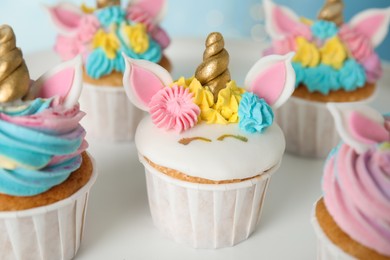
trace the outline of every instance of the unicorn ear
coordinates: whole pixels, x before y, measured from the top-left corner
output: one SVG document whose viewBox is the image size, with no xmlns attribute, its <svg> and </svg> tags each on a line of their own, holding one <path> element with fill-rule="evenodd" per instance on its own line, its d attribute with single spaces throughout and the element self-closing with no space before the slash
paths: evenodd
<svg viewBox="0 0 390 260">
<path fill-rule="evenodd" d="M 300 21 L 299 17 L 290 9 L 284 6 L 278 5 L 272 2 L 272 0 L 263 0 L 264 9 L 265 13 L 265 20 L 267 33 L 274 39 L 279 39 L 295 31 L 297 27 L 301 27 L 304 26 Z"/>
<path fill-rule="evenodd" d="M 364 35 L 371 40 L 372 45 L 375 47 L 379 45 L 383 41 L 386 36 L 388 32 L 388 28 L 390 20 L 390 7 L 383 9 L 369 9 L 365 11 L 359 13 L 353 17 L 349 23 L 351 27 Z"/>
<path fill-rule="evenodd" d="M 124 73 L 123 82 L 126 93 L 130 101 L 136 106 L 142 110 L 146 111 L 150 110 L 149 109 L 148 105 L 151 99 L 159 90 L 172 83 L 173 81 L 168 71 L 159 65 L 155 63 L 145 60 L 138 60 L 132 59 L 123 54 L 125 60 L 126 68 Z"/>
<path fill-rule="evenodd" d="M 359 153 L 363 153 L 369 149 L 373 144 L 388 141 L 390 140 L 390 133 L 385 127 L 385 120 L 383 116 L 374 109 L 363 104 L 335 103 L 328 103 L 327 106 L 334 118 L 337 130 L 343 141 L 353 148 Z"/>
<path fill-rule="evenodd" d="M 251 68 L 246 77 L 245 82 L 246 89 L 260 97 L 265 99 L 267 103 L 276 109 L 286 102 L 293 92 L 295 88 L 295 72 L 292 66 L 291 61 L 295 53 L 292 52 L 283 56 L 277 55 L 270 55 L 261 59 Z"/>
<path fill-rule="evenodd" d="M 44 74 L 37 80 L 32 84 L 32 90 L 36 97 L 45 98 L 50 98 L 56 96 L 60 96 L 63 104 L 66 108 L 70 108 L 77 104 L 81 93 L 82 87 L 82 60 L 81 56 L 77 56 L 77 57 L 73 59 L 63 63 L 50 70 Z"/>
<path fill-rule="evenodd" d="M 166 10 L 166 0 L 136 0 L 129 6 L 130 10 L 132 8 L 139 8 L 144 11 L 151 17 L 152 17 L 155 23 L 159 23 L 163 18 L 165 16 Z"/>
<path fill-rule="evenodd" d="M 63 2 L 53 6 L 44 6 L 49 13 L 52 19 L 54 24 L 59 31 L 59 33 L 64 35 L 69 36 L 73 35 L 78 27 L 81 19 L 83 17 L 83 13 L 79 7 L 73 4 L 65 2 Z"/>
</svg>

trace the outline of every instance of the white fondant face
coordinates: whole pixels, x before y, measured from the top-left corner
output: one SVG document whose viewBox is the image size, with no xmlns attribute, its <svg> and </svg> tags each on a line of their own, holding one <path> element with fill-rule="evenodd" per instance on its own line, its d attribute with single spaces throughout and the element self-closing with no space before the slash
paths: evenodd
<svg viewBox="0 0 390 260">
<path fill-rule="evenodd" d="M 135 138 L 135 142 L 140 155 L 146 157 L 156 164 L 179 171 L 187 175 L 217 181 L 223 180 L 242 179 L 253 177 L 260 174 L 278 164 L 281 159 L 285 149 L 285 141 L 284 136 L 279 126 L 275 123 L 262 133 L 249 134 L 240 130 L 238 124 L 222 125 L 201 123 L 196 126 L 182 133 L 178 133 L 157 128 L 153 123 L 150 116 L 144 118 L 138 126 Z M 191 138 L 194 137 L 199 137 L 211 140 L 211 142 L 207 142 L 202 140 L 195 140 L 186 145 L 179 143 L 182 138 Z M 248 138 L 247 142 L 242 141 L 231 137 L 227 137 L 221 141 L 217 139 L 224 135 L 238 135 Z"/>
</svg>

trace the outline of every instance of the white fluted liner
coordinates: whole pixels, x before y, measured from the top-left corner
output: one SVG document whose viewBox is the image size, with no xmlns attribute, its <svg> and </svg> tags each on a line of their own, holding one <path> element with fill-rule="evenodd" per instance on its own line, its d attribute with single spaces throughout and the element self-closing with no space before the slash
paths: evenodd
<svg viewBox="0 0 390 260">
<path fill-rule="evenodd" d="M 6 211 L 0 212 L 0 260 L 65 260 L 72 259 L 78 251 L 83 234 L 89 192 L 96 179 L 96 168 L 92 157 L 89 155 L 93 163 L 93 173 L 88 183 L 73 195 L 65 199 L 50 205 L 21 211 Z"/>
<path fill-rule="evenodd" d="M 137 108 L 128 100 L 123 87 L 95 86 L 84 82 L 82 93 L 79 100 L 81 110 L 85 112 L 86 116 L 82 119 L 81 123 L 87 131 L 87 136 L 92 138 L 109 141 L 130 141 L 134 139 L 135 131 L 137 126 L 143 115 L 143 112 Z"/>
<path fill-rule="evenodd" d="M 334 120 L 327 108 L 325 103 L 310 101 L 295 97 L 291 97 L 282 107 L 275 111 L 275 120 L 281 128 L 284 133 L 286 141 L 286 151 L 290 153 L 308 157 L 321 158 L 326 158 L 329 153 L 338 143 L 340 139 L 335 126 Z M 356 103 L 369 103 L 373 98 L 371 97 L 366 100 L 357 102 Z"/>
<path fill-rule="evenodd" d="M 345 252 L 337 246 L 330 241 L 330 240 L 323 231 L 318 222 L 315 216 L 315 213 L 316 203 L 313 207 L 312 215 L 311 220 L 313 227 L 317 236 L 317 260 L 352 260 L 356 259 Z"/>
<path fill-rule="evenodd" d="M 182 181 L 168 176 L 158 171 L 151 166 L 140 156 L 140 160 L 145 166 L 148 195 L 151 214 L 156 227 L 167 236 L 179 243 L 185 244 L 194 248 L 219 248 L 233 246 L 242 241 L 247 239 L 254 230 L 259 220 L 267 188 L 271 174 L 278 169 L 279 164 L 259 177 L 250 180 L 237 183 L 213 185 L 207 184 L 199 184 Z"/>
</svg>

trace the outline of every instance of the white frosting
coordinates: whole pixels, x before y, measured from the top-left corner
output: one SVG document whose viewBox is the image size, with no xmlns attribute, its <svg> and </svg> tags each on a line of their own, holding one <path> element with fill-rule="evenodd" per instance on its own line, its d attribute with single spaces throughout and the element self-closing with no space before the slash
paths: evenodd
<svg viewBox="0 0 390 260">
<path fill-rule="evenodd" d="M 279 126 L 275 123 L 268 128 L 264 133 L 249 134 L 240 130 L 238 124 L 221 125 L 217 124 L 209 125 L 205 123 L 201 123 L 194 127 L 180 134 L 172 131 L 168 132 L 158 128 L 153 124 L 149 115 L 140 122 L 136 132 L 135 141 L 139 154 L 146 157 L 156 164 L 179 171 L 190 176 L 203 178 L 218 181 L 222 180 L 243 179 L 255 176 L 271 168 L 279 163 L 285 150 L 285 141 L 284 136 Z M 212 140 L 212 142 L 207 142 L 200 140 L 196 140 L 187 145 L 180 144 L 178 141 L 183 138 L 190 138 L 192 137 L 204 137 Z M 248 138 L 247 143 L 227 136 L 223 141 L 218 141 L 217 138 L 225 134 L 238 135 Z"/>
</svg>

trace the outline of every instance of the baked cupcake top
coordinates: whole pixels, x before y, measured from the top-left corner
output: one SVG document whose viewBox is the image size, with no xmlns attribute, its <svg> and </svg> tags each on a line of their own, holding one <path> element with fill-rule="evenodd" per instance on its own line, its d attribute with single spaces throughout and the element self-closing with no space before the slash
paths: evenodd
<svg viewBox="0 0 390 260">
<path fill-rule="evenodd" d="M 340 228 L 354 240 L 386 256 L 390 256 L 390 135 L 390 120 L 371 108 L 363 105 L 335 104 L 330 103 L 328 106 L 335 120 L 337 129 L 342 138 L 343 142 L 331 152 L 325 166 L 323 181 L 324 202 L 329 213 Z"/>
<path fill-rule="evenodd" d="M 78 99 L 81 91 L 82 77 L 82 63 L 80 57 L 62 64 L 52 69 L 35 81 L 31 80 L 20 49 L 16 48 L 16 40 L 12 28 L 3 24 L 0 28 L 0 193 L 17 196 L 30 196 L 39 194 L 65 181 L 74 170 L 78 169 L 81 163 L 81 154 L 86 148 L 85 131 L 78 123 L 85 114 L 79 110 Z"/>
<path fill-rule="evenodd" d="M 382 74 L 380 59 L 374 50 L 386 36 L 390 19 L 390 7 L 385 9 L 370 9 L 362 12 L 353 17 L 349 23 L 343 23 L 343 5 L 342 0 L 328 1 L 319 13 L 318 20 L 314 21 L 304 18 L 299 18 L 293 11 L 286 7 L 277 5 L 270 0 L 264 0 L 266 19 L 266 29 L 272 40 L 271 48 L 266 50 L 265 54 L 285 54 L 292 51 L 296 52 L 293 61 L 293 66 L 296 73 L 296 86 L 303 85 L 310 92 L 317 92 L 328 96 L 330 92 L 339 90 L 350 92 L 376 82 Z"/>
<path fill-rule="evenodd" d="M 119 0 L 98 0 L 96 8 L 83 5 L 81 7 L 68 3 L 64 2 L 52 7 L 48 7 L 49 12 L 53 21 L 59 32 L 54 49 L 60 55 L 62 59 L 67 60 L 72 58 L 79 54 L 83 57 L 85 73 L 92 79 L 99 79 L 108 75 L 124 72 L 125 66 L 121 53 L 125 53 L 126 55 L 135 59 L 143 59 L 158 63 L 162 58 L 162 50 L 166 48 L 169 44 L 170 40 L 167 34 L 158 24 L 165 1 L 147 0 L 141 0 L 134 3 L 130 3 L 126 8 L 122 8 Z"/>
<path fill-rule="evenodd" d="M 255 176 L 269 170 L 280 162 L 285 146 L 283 134 L 278 126 L 273 121 L 273 110 L 282 105 L 290 96 L 294 88 L 294 71 L 291 65 L 292 54 L 281 56 L 274 55 L 261 59 L 251 68 L 246 77 L 245 88 L 237 86 L 234 80 L 231 80 L 228 68 L 229 56 L 224 47 L 224 39 L 220 33 L 211 33 L 206 40 L 206 49 L 203 56 L 203 62 L 196 71 L 195 76 L 187 79 L 183 78 L 174 81 L 168 72 L 160 66 L 143 60 L 137 60 L 126 57 L 126 70 L 124 76 L 124 85 L 128 97 L 134 105 L 145 111 L 151 115 L 143 119 L 138 127 L 135 138 L 136 145 L 140 154 L 156 164 L 176 170 L 192 176 L 217 181 L 221 180 L 242 179 Z"/>
</svg>

